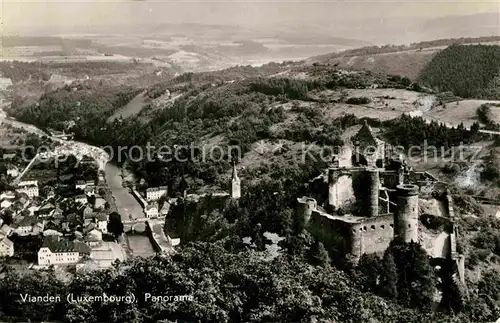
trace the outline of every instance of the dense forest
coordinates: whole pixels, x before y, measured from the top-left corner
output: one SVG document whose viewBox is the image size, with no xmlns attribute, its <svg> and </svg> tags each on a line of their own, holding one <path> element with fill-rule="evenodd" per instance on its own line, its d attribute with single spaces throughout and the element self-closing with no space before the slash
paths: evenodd
<svg viewBox="0 0 500 323">
<path fill-rule="evenodd" d="M 272 260 L 265 259 L 264 252 L 249 249 L 238 252 L 227 252 L 228 246 L 242 243 L 230 238 L 223 241 L 209 244 L 200 242 L 186 247 L 174 257 L 139 258 L 129 263 L 118 264 L 115 268 L 99 272 L 81 273 L 69 283 L 62 282 L 50 271 L 38 271 L 30 275 L 19 276 L 10 270 L 5 273 L 0 283 L 0 292 L 3 300 L 0 306 L 2 320 L 44 320 L 72 322 L 141 322 L 150 321 L 176 322 L 180 320 L 186 322 L 202 321 L 209 322 L 329 322 L 395 322 L 415 323 L 438 322 L 462 322 L 460 317 L 452 319 L 444 315 L 405 308 L 397 303 L 360 290 L 355 274 L 345 274 L 324 262 L 318 265 L 309 264 L 303 255 L 288 256 L 284 255 Z M 134 295 L 136 302 L 131 303 L 95 302 L 71 304 L 64 299 L 70 292 L 76 295 L 102 295 L 115 296 Z M 20 296 L 23 292 L 32 295 L 59 295 L 63 298 L 61 302 L 43 303 L 32 303 L 22 302 Z M 157 296 L 188 295 L 193 298 L 156 302 L 144 298 L 148 294 Z M 320 253 L 315 252 L 316 259 L 324 259 Z M 305 247 L 303 254 L 311 249 Z"/>
<path fill-rule="evenodd" d="M 500 99 L 500 91 L 498 78 L 500 74 L 500 46 L 494 45 L 453 45 L 438 53 L 421 72 L 419 80 L 423 84 L 442 92 L 449 91 L 460 97 L 469 98 Z"/>
<path fill-rule="evenodd" d="M 74 62 L 70 63 L 46 62 L 38 62 L 4 61 L 0 63 L 0 75 L 5 78 L 10 78 L 14 84 L 23 81 L 48 81 L 53 73 L 64 75 L 73 78 L 83 78 L 87 76 L 100 76 L 108 74 L 122 74 L 129 73 L 134 70 L 139 70 L 144 69 L 149 65 L 143 63 L 133 64 L 126 62 Z"/>
</svg>

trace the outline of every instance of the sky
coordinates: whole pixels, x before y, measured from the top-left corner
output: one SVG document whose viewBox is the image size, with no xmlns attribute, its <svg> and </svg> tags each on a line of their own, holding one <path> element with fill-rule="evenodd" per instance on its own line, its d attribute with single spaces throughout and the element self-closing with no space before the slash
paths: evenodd
<svg viewBox="0 0 500 323">
<path fill-rule="evenodd" d="M 383 1 L 379 0 L 363 1 L 352 0 L 300 1 L 196 1 L 182 0 L 178 1 L 160 0 L 131 1 L 115 0 L 68 0 L 64 1 L 48 0 L 3 0 L 1 9 L 4 31 L 9 32 L 21 31 L 25 28 L 58 27 L 63 31 L 66 27 L 77 26 L 139 24 L 180 23 L 185 22 L 238 25 L 250 27 L 284 23 L 303 23 L 308 24 L 357 19 L 386 19 L 406 17 L 423 17 L 430 18 L 453 15 L 463 15 L 490 12 L 500 12 L 500 2 L 488 0 L 484 1 L 463 1 L 453 0 L 443 1 L 401 0 Z"/>
</svg>

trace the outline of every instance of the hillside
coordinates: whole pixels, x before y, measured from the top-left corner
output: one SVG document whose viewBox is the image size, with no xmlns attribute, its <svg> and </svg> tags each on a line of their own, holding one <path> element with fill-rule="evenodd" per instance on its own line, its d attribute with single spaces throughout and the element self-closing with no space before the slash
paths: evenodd
<svg viewBox="0 0 500 323">
<path fill-rule="evenodd" d="M 456 95 L 466 98 L 477 98 L 500 99 L 500 46 L 478 45 L 461 46 L 453 45 L 438 53 L 421 72 L 418 80 L 423 84 L 439 91 L 451 91 Z"/>
<path fill-rule="evenodd" d="M 338 68 L 343 68 L 355 70 L 364 70 L 381 73 L 404 76 L 413 80 L 417 80 L 421 72 L 434 57 L 439 52 L 451 45 L 458 44 L 498 44 L 500 41 L 500 36 L 492 36 L 490 37 L 443 39 L 415 43 L 408 45 L 396 45 L 370 46 L 347 50 L 337 53 L 318 56 L 308 59 L 309 63 L 332 64 L 338 64 Z"/>
<path fill-rule="evenodd" d="M 171 196 L 180 196 L 184 186 L 182 179 L 189 179 L 189 191 L 195 193 L 205 193 L 227 189 L 232 160 L 237 159 L 244 194 L 237 206 L 229 203 L 215 209 L 203 208 L 185 216 L 189 240 L 196 243 L 171 260 L 154 260 L 169 274 L 182 272 L 181 263 L 182 259 L 198 258 L 205 242 L 221 245 L 219 266 L 224 267 L 224 277 L 205 276 L 220 282 L 220 293 L 229 293 L 226 278 L 234 283 L 247 276 L 241 291 L 249 285 L 263 289 L 268 283 L 248 281 L 249 268 L 240 269 L 236 275 L 230 261 L 249 256 L 256 265 L 265 267 L 256 253 L 241 253 L 246 247 L 239 242 L 246 236 L 260 237 L 260 230 L 275 233 L 286 238 L 282 246 L 287 257 L 276 259 L 277 266 L 283 266 L 283 271 L 253 273 L 279 284 L 268 290 L 269 295 L 286 290 L 277 281 L 288 283 L 286 277 L 298 276 L 293 289 L 304 291 L 304 297 L 324 300 L 314 312 L 298 310 L 302 305 L 293 305 L 293 310 L 284 312 L 268 304 L 264 296 L 243 296 L 234 302 L 257 308 L 237 312 L 225 299 L 201 315 L 191 308 L 178 307 L 163 311 L 165 317 L 172 317 L 185 310 L 187 319 L 194 320 L 204 317 L 217 317 L 218 322 L 232 319 L 286 321 L 297 315 L 303 318 L 336 318 L 341 322 L 361 322 L 372 316 L 383 322 L 454 322 L 474 322 L 492 320 L 500 314 L 494 304 L 480 306 L 490 299 L 494 302 L 500 298 L 494 291 L 483 286 L 500 285 L 494 271 L 484 270 L 485 275 L 472 282 L 470 303 L 462 308 L 443 302 L 443 311 L 452 309 L 462 312 L 456 315 L 428 314 L 431 295 L 404 285 L 408 292 L 396 299 L 372 288 L 367 281 L 371 266 L 376 266 L 369 260 L 354 268 L 342 258 L 332 256 L 329 261 L 327 252 L 302 230 L 294 215 L 297 197 L 303 196 L 307 190 L 305 183 L 317 176 L 328 166 L 335 148 L 350 143 L 349 134 L 354 134 L 365 121 L 378 131 L 378 135 L 392 144 L 404 147 L 431 145 L 438 147 L 453 147 L 486 141 L 475 122 L 469 131 L 462 123 L 474 108 L 476 101 L 457 101 L 459 106 L 468 106 L 468 115 L 453 113 L 456 103 L 439 103 L 447 95 L 430 91 L 404 78 L 364 71 L 352 72 L 330 65 L 295 63 L 267 64 L 262 67 L 239 67 L 213 72 L 183 74 L 146 87 L 101 85 L 97 82 L 87 82 L 45 93 L 38 102 L 30 105 L 14 103 L 8 112 L 19 119 L 46 128 L 64 129 L 71 120 L 76 138 L 98 145 L 112 147 L 116 153 L 119 147 L 170 147 L 181 159 L 165 160 L 156 156 L 149 161 L 142 158 L 123 160 L 123 155 L 115 156 L 115 162 L 127 167 L 149 186 L 167 185 Z M 315 264 L 333 263 L 336 267 L 326 267 L 324 274 L 349 284 L 351 279 L 356 282 L 354 289 L 345 290 L 341 299 L 351 303 L 353 296 L 361 302 L 355 313 L 327 299 L 337 299 L 336 286 L 327 294 L 308 283 Z M 128 264 L 127 275 L 133 285 L 143 286 L 135 271 L 150 272 L 141 261 Z M 143 306 L 124 321 L 131 321 L 135 314 L 157 318 L 149 306 Z M 176 99 L 156 107 L 157 100 L 163 100 L 167 89 Z M 187 288 L 194 277 L 185 276 L 179 288 Z M 490 263 L 478 262 L 467 267 L 472 271 Z M 420 265 L 425 273 L 433 270 L 422 259 Z M 304 301 L 301 297 L 283 299 L 284 303 Z M 438 123 L 437 119 L 456 124 L 454 128 Z M 424 275 L 418 279 L 429 286 L 430 278 Z M 219 147 L 214 155 L 204 155 L 214 146 Z M 263 307 L 267 308 L 265 317 L 255 314 Z M 259 240 L 255 240 L 257 251 L 265 249 Z M 77 309 L 68 307 L 64 315 L 72 315 Z M 59 288 L 85 288 L 79 285 Z M 129 150 L 129 157 L 139 157 Z M 490 246 L 480 246 L 486 252 Z M 412 250 L 411 254 L 419 254 L 419 250 Z M 206 303 L 196 303 L 206 309 Z M 304 157 L 304 149 L 311 153 Z M 409 117 L 409 113 L 422 117 Z"/>
</svg>

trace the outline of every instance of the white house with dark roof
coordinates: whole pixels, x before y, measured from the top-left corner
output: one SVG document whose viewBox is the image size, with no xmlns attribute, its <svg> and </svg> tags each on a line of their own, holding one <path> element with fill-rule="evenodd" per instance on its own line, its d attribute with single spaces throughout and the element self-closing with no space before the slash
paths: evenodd
<svg viewBox="0 0 500 323">
<path fill-rule="evenodd" d="M 5 224 L 3 224 L 0 228 L 0 236 L 4 236 L 8 237 L 12 234 L 13 230 L 9 225 Z"/>
<path fill-rule="evenodd" d="M 37 209 L 39 217 L 47 217 L 51 216 L 52 212 L 54 212 L 55 208 L 56 208 L 53 203 L 48 202 L 46 203 Z"/>
<path fill-rule="evenodd" d="M 37 217 L 35 216 L 25 216 L 25 217 L 15 224 L 15 227 L 14 232 L 19 235 L 23 236 L 30 235 L 36 235 L 42 232 L 43 232 L 44 226 L 43 221 Z"/>
<path fill-rule="evenodd" d="M 161 187 L 156 187 L 148 188 L 146 191 L 146 200 L 149 201 L 156 201 L 160 199 L 163 196 L 167 195 L 168 191 L 168 187 L 166 186 L 159 186 Z"/>
<path fill-rule="evenodd" d="M 7 237 L 3 235 L 0 235 L 0 256 L 11 257 L 14 255 L 14 243 Z"/>
<path fill-rule="evenodd" d="M 38 186 L 38 180 L 23 180 L 25 181 L 20 181 L 17 186 L 19 187 L 26 186 Z"/>
<path fill-rule="evenodd" d="M 158 217 L 158 204 L 155 202 L 148 204 L 145 209 L 146 217 L 149 218 Z"/>
<path fill-rule="evenodd" d="M 107 233 L 107 222 L 108 218 L 106 214 L 102 213 L 99 213 L 96 220 L 97 222 L 97 226 L 100 231 L 104 233 Z"/>
<path fill-rule="evenodd" d="M 42 266 L 47 265 L 72 264 L 76 264 L 82 257 L 91 253 L 91 248 L 83 242 L 77 241 L 71 241 L 55 235 L 45 237 L 42 245 L 38 252 L 38 265 Z"/>
</svg>

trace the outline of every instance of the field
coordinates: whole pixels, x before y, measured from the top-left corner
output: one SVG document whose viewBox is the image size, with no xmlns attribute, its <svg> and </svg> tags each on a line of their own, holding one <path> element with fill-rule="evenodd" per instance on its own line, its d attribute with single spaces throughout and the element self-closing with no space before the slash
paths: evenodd
<svg viewBox="0 0 500 323">
<path fill-rule="evenodd" d="M 109 117 L 107 121 L 110 122 L 121 117 L 122 118 L 124 119 L 139 113 L 141 111 L 145 104 L 145 92 L 142 92 L 136 96 L 127 104 L 114 113 L 111 117 Z"/>
<path fill-rule="evenodd" d="M 0 122 L 0 147 L 7 149 L 16 149 L 22 147 L 25 139 L 26 139 L 28 132 L 22 129 L 15 128 L 8 124 Z"/>
<path fill-rule="evenodd" d="M 337 64 L 341 68 L 371 71 L 377 73 L 381 73 L 404 76 L 413 80 L 417 78 L 420 72 L 442 48 L 432 48 L 420 51 L 416 50 L 372 55 L 345 57 L 340 57 L 329 59 L 326 61 L 331 64 Z"/>
<path fill-rule="evenodd" d="M 464 126 L 469 127 L 475 122 L 478 122 L 476 115 L 476 111 L 478 107 L 485 103 L 500 103 L 500 101 L 472 100 L 461 100 L 463 101 L 454 102 L 446 104 L 445 107 L 437 106 L 427 113 L 424 113 L 424 118 L 435 120 L 450 125 L 455 126 L 463 122 Z M 500 108 L 496 107 L 491 108 L 493 119 L 498 123 L 500 123 Z"/>
</svg>

